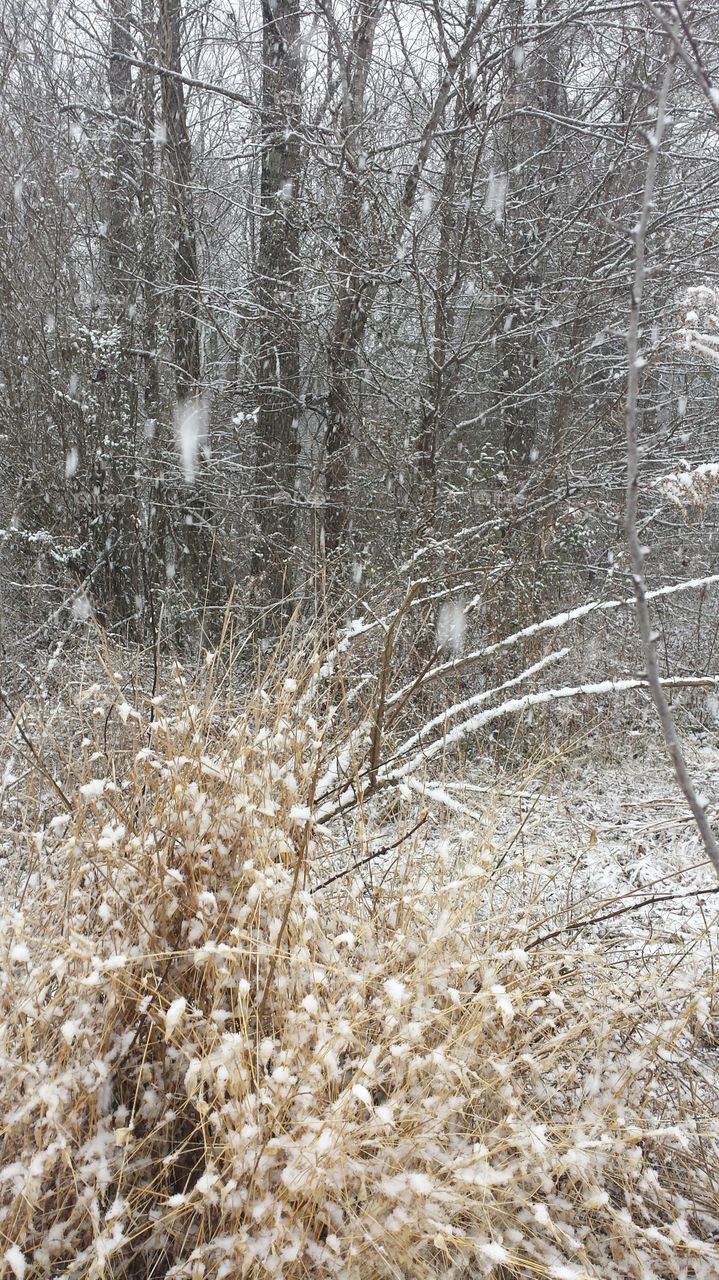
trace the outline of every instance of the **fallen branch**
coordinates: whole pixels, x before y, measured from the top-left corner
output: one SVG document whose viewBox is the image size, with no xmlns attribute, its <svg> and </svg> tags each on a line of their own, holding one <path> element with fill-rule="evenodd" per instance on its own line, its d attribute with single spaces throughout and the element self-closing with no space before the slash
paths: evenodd
<svg viewBox="0 0 719 1280">
<path fill-rule="evenodd" d="M 439 754 L 487 724 L 504 716 L 520 713 L 532 707 L 584 696 L 602 696 L 609 693 L 622 693 L 638 689 L 650 690 L 646 675 L 569 687 L 537 691 L 487 709 L 460 723 L 428 744 L 423 744 L 412 759 L 399 767 L 392 768 L 407 750 L 421 740 L 422 730 L 401 746 L 376 774 L 371 791 L 376 791 L 405 779 Z M 327 789 L 317 793 L 326 801 L 317 811 L 316 822 L 326 823 L 353 808 L 368 793 L 367 772 L 356 774 L 335 799 L 330 802 Z M 719 688 L 719 677 L 701 677 L 681 676 L 661 679 L 661 687 L 669 689 Z M 535 672 L 541 664 L 537 664 L 499 688 L 506 688 Z M 324 777 L 323 782 L 335 783 L 339 777 L 336 767 Z M 543 659 L 544 666 L 550 660 L 566 655 L 564 650 Z M 499 689 L 488 690 L 486 696 L 498 693 Z M 478 696 L 462 706 L 478 701 Z"/>
<path fill-rule="evenodd" d="M 625 598 L 614 598 L 607 601 L 592 601 L 534 623 L 484 647 L 442 664 L 422 673 L 422 678 L 395 692 L 389 700 L 389 707 L 433 680 L 447 674 L 456 674 L 491 655 L 515 646 L 525 640 L 546 632 L 559 630 L 575 621 L 581 620 L 595 613 L 602 613 L 635 607 L 637 598 L 633 595 Z M 647 592 L 647 599 L 651 600 L 719 584 L 719 573 L 672 584 Z"/>
<path fill-rule="evenodd" d="M 601 696 L 608 693 L 621 693 L 636 689 L 650 689 L 647 677 L 636 677 L 540 691 L 531 693 L 486 710 L 454 727 L 450 732 L 423 747 L 413 759 L 400 768 L 380 773 L 378 784 L 393 782 L 411 773 L 442 751 L 460 741 L 470 733 L 503 716 L 518 713 L 535 706 L 582 696 Z M 672 677 L 660 680 L 662 688 L 719 688 L 719 677 Z"/>
</svg>

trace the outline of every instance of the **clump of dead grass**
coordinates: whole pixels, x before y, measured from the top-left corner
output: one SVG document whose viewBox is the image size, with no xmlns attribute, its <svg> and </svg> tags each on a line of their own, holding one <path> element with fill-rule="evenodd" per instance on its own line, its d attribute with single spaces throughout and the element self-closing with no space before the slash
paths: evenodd
<svg viewBox="0 0 719 1280">
<path fill-rule="evenodd" d="M 340 718 L 313 719 L 312 695 L 297 676 L 247 699 L 240 716 L 223 713 L 211 696 L 161 717 L 121 704 L 127 740 L 113 775 L 102 746 L 85 752 L 85 774 L 71 790 L 71 809 L 45 820 L 41 863 L 20 904 L 0 921 L 0 1254 L 8 1277 L 122 1277 L 383 1278 L 552 1276 L 559 1280 L 717 1276 L 718 1271 L 717 1140 L 710 983 L 698 953 L 672 966 L 655 957 L 637 974 L 615 967 L 612 944 L 596 940 L 539 942 L 543 905 L 507 891 L 478 841 L 450 873 L 441 846 L 413 862 L 411 839 L 402 850 L 404 871 L 367 896 L 358 871 L 318 890 L 317 858 L 332 832 L 316 830 L 315 790 L 334 754 Z M 359 862 L 367 848 L 358 845 L 346 861 Z"/>
</svg>

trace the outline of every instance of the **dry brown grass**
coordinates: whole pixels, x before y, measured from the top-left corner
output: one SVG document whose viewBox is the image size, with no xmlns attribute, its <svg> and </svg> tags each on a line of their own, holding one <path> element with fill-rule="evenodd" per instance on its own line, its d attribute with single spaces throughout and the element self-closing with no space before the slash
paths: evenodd
<svg viewBox="0 0 719 1280">
<path fill-rule="evenodd" d="M 596 938 L 531 945 L 547 928 L 541 899 L 526 901 L 503 882 L 477 839 L 450 872 L 441 846 L 418 849 L 420 834 L 405 841 L 380 891 L 370 891 L 360 870 L 314 892 L 326 872 L 333 831 L 314 826 L 316 786 L 335 754 L 343 717 L 321 717 L 299 671 L 248 697 L 239 716 L 206 682 L 201 701 L 185 692 L 178 709 L 149 725 L 147 707 L 120 706 L 112 684 L 83 702 L 84 730 L 67 785 L 70 813 L 45 814 L 42 859 L 18 906 L 0 921 L 0 1252 L 6 1276 L 83 1278 L 338 1277 L 349 1280 L 454 1277 L 656 1280 L 719 1276 L 716 1026 L 711 977 L 697 947 L 671 963 L 655 950 L 638 973 L 616 965 L 614 944 Z M 114 703 L 117 732 L 109 751 L 101 708 Z M 342 857 L 354 863 L 371 847 L 361 842 Z"/>
</svg>

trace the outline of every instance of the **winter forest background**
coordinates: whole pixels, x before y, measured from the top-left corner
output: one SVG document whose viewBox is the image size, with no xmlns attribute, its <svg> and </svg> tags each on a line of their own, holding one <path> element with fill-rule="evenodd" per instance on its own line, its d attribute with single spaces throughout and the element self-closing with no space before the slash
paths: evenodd
<svg viewBox="0 0 719 1280">
<path fill-rule="evenodd" d="M 0 1 L 0 1280 L 715 1280 L 719 1274 L 719 898 L 719 529 L 719 6 L 704 0 L 71 0 Z"/>
<path fill-rule="evenodd" d="M 247 8 L 166 0 L 104 4 L 5 3 L 2 10 L 2 166 L 0 460 L 2 642 L 9 660 L 46 644 L 90 611 L 117 636 L 192 646 L 201 628 L 215 638 L 229 598 L 242 628 L 272 634 L 299 603 L 304 620 L 362 597 L 401 591 L 412 577 L 480 600 L 481 630 L 492 639 L 551 611 L 630 588 L 624 533 L 626 342 L 637 222 L 658 95 L 668 58 L 673 72 L 647 245 L 638 408 L 649 586 L 711 574 L 714 563 L 713 471 L 686 478 L 716 456 L 717 91 L 711 87 L 717 19 L 712 7 L 496 0 L 480 5 L 363 3 L 301 7 L 298 0 Z M 681 626 L 666 627 L 664 662 L 705 670 L 714 645 L 713 592 L 698 616 L 696 596 L 681 598 Z"/>
</svg>

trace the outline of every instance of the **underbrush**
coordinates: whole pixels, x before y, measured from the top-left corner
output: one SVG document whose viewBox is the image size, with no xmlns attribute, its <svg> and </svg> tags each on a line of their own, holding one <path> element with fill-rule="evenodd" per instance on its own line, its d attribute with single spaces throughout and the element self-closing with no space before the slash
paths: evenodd
<svg viewBox="0 0 719 1280">
<path fill-rule="evenodd" d="M 527 899 L 477 836 L 452 855 L 408 809 L 396 818 L 396 854 L 379 885 L 362 864 L 376 846 L 369 806 L 350 829 L 319 795 L 323 778 L 351 790 L 349 756 L 339 770 L 342 719 L 296 675 L 248 697 L 239 716 L 208 694 L 167 714 L 119 701 L 113 689 L 82 700 L 86 720 L 74 777 L 42 819 L 42 857 L 16 905 L 0 922 L 0 1251 L 6 1276 L 96 1278 L 345 1277 L 349 1280 L 450 1277 L 656 1279 L 719 1275 L 718 1136 L 715 1064 L 718 1035 L 705 949 L 686 947 L 678 959 L 653 948 L 635 973 L 622 968 L 614 941 L 576 932 L 557 934 L 540 895 Z M 112 705 L 117 738 L 108 750 L 106 709 Z"/>
</svg>

